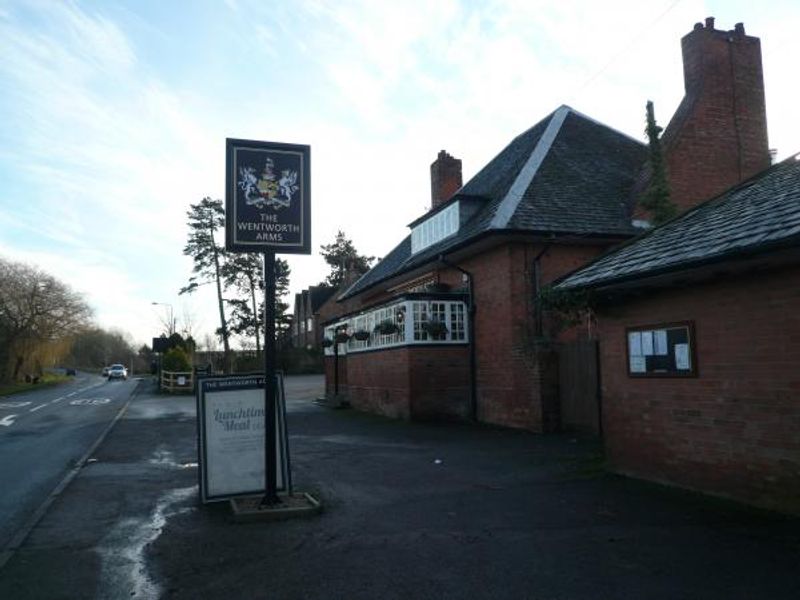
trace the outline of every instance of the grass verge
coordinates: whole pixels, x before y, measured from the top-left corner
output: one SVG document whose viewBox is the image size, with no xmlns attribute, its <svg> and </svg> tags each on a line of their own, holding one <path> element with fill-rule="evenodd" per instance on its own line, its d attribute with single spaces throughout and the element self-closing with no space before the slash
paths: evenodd
<svg viewBox="0 0 800 600">
<path fill-rule="evenodd" d="M 68 376 L 49 373 L 45 373 L 36 384 L 21 382 L 8 383 L 4 384 L 0 384 L 0 396 L 8 396 L 46 387 L 58 385 L 74 378 Z"/>
</svg>

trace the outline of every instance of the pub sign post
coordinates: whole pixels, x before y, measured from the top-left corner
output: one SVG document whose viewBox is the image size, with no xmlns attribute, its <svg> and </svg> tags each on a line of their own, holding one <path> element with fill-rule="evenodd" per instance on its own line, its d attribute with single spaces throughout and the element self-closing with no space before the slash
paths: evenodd
<svg viewBox="0 0 800 600">
<path fill-rule="evenodd" d="M 275 253 L 311 254 L 310 202 L 310 146 L 303 145 L 227 138 L 226 143 L 226 249 L 231 252 L 250 253 L 258 252 L 264 254 L 265 301 L 264 330 L 265 404 L 265 494 L 262 504 L 268 505 L 278 503 L 275 466 L 276 462 L 276 440 L 270 438 L 275 430 Z"/>
</svg>

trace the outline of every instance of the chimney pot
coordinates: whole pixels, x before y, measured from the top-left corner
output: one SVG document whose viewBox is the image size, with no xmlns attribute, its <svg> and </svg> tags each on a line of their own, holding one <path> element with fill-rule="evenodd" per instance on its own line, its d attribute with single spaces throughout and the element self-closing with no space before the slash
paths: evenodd
<svg viewBox="0 0 800 600">
<path fill-rule="evenodd" d="M 705 27 L 708 29 L 714 29 L 714 25 L 715 19 L 714 17 L 707 17 L 705 20 Z"/>
<path fill-rule="evenodd" d="M 704 29 L 703 28 L 703 24 L 700 22 L 696 22 L 693 28 L 695 31 Z"/>
<path fill-rule="evenodd" d="M 745 35 L 745 33 L 744 24 L 740 22 L 735 24 L 735 32 L 739 35 Z"/>
</svg>

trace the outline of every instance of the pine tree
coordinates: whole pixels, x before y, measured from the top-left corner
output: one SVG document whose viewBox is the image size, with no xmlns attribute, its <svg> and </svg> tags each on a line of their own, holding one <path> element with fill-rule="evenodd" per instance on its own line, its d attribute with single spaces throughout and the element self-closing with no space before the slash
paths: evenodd
<svg viewBox="0 0 800 600">
<path fill-rule="evenodd" d="M 344 283 L 347 273 L 353 273 L 360 275 L 367 272 L 375 258 L 360 255 L 351 241 L 339 230 L 333 243 L 320 246 L 321 255 L 330 266 L 331 271 L 324 283 L 337 288 Z"/>
<path fill-rule="evenodd" d="M 651 177 L 650 184 L 640 202 L 641 206 L 651 213 L 653 225 L 658 225 L 672 219 L 677 213 L 677 208 L 671 200 L 666 173 L 666 167 L 659 137 L 662 130 L 656 123 L 654 115 L 653 101 L 648 101 L 646 107 L 646 127 L 645 132 L 648 138 L 649 146 L 649 162 L 651 169 Z"/>
<path fill-rule="evenodd" d="M 245 297 L 225 300 L 231 308 L 230 321 L 230 331 L 236 334 L 255 338 L 257 354 L 261 353 L 261 333 L 263 325 L 264 300 L 261 291 L 264 287 L 263 268 L 263 255 L 255 253 L 237 254 L 226 262 L 222 269 L 223 281 L 226 288 L 232 288 Z M 288 292 L 290 269 L 287 260 L 276 258 L 275 266 L 276 284 L 276 336 L 286 327 L 288 305 L 278 300 Z"/>
<path fill-rule="evenodd" d="M 229 337 L 229 331 L 224 309 L 222 270 L 227 258 L 225 250 L 216 240 L 215 235 L 218 230 L 224 230 L 224 211 L 221 200 L 214 200 L 206 196 L 197 204 L 192 204 L 187 214 L 189 231 L 187 243 L 183 251 L 185 255 L 192 257 L 194 264 L 188 285 L 179 290 L 179 294 L 192 293 L 201 285 L 212 283 L 216 286 L 220 323 L 220 328 L 217 330 L 223 342 L 226 370 L 230 370 L 231 360 Z"/>
</svg>

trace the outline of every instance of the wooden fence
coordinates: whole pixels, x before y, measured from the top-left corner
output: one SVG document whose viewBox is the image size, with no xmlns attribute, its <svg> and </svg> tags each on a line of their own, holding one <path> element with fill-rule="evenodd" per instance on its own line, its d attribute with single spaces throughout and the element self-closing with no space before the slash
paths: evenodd
<svg viewBox="0 0 800 600">
<path fill-rule="evenodd" d="M 192 393 L 194 390 L 194 376 L 192 372 L 176 372 L 162 371 L 161 375 L 160 386 L 161 390 L 171 393 Z"/>
</svg>

